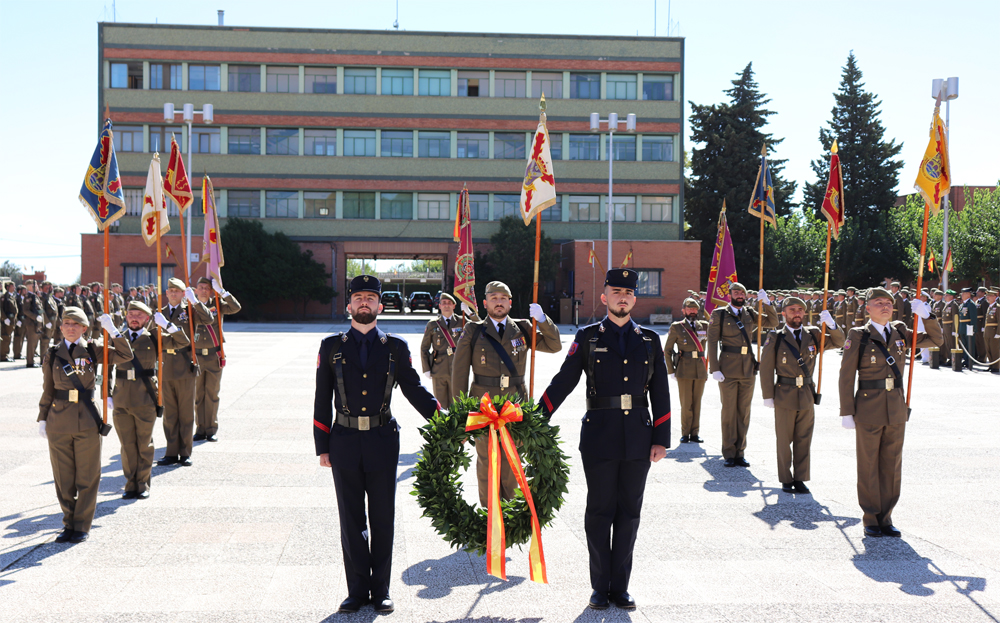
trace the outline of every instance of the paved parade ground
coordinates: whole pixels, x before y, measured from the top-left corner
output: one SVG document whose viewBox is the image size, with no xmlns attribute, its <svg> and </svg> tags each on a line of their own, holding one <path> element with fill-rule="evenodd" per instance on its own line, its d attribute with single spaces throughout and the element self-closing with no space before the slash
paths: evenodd
<svg viewBox="0 0 1000 623">
<path fill-rule="evenodd" d="M 763 407 L 757 386 L 746 453 L 751 468 L 726 469 L 720 455 L 719 392 L 711 379 L 705 392 L 700 444 L 678 444 L 680 420 L 675 408 L 672 449 L 649 473 L 630 592 L 639 604 L 634 612 L 588 610 L 589 582 L 583 517 L 586 489 L 577 443 L 584 400 L 583 382 L 554 416 L 571 462 L 569 493 L 554 523 L 543 531 L 549 586 L 529 582 L 527 550 L 508 550 L 507 583 L 486 574 L 484 558 L 451 549 L 433 530 L 410 492 L 421 443 L 420 418 L 397 391 L 392 409 L 403 428 L 397 492 L 396 534 L 391 593 L 397 608 L 388 620 L 400 622 L 461 621 L 694 621 L 971 622 L 1000 620 L 1000 448 L 1000 378 L 984 372 L 932 371 L 918 363 L 915 373 L 913 408 L 904 451 L 902 496 L 892 519 L 904 537 L 863 539 L 856 493 L 854 434 L 840 428 L 837 386 L 840 357 L 832 350 L 824 360 L 823 402 L 818 408 L 812 456 L 812 495 L 783 494 L 776 476 L 773 412 Z M 337 606 L 347 595 L 332 477 L 313 452 L 312 413 L 316 354 L 321 336 L 345 326 L 229 323 L 226 366 L 221 395 L 219 443 L 196 443 L 192 467 L 154 467 L 150 499 L 123 501 L 119 442 L 113 431 L 105 440 L 101 491 L 90 540 L 78 545 L 53 543 L 62 524 L 45 440 L 38 436 L 36 421 L 42 373 L 19 362 L 0 364 L 0 621 L 156 621 L 371 621 L 378 618 L 369 605 L 354 615 L 336 615 Z M 575 329 L 562 325 L 563 352 L 537 355 L 536 394 L 540 394 L 563 360 Z M 379 324 L 386 331 L 403 334 L 415 352 L 423 325 L 397 320 Z M 159 422 L 154 437 L 157 458 L 163 455 L 164 437 Z M 472 474 L 467 474 L 466 494 L 475 495 Z"/>
</svg>

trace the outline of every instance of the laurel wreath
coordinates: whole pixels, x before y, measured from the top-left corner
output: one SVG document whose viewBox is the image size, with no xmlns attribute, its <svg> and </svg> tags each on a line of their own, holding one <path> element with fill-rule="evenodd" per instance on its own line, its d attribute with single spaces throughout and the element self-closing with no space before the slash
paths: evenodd
<svg viewBox="0 0 1000 623">
<path fill-rule="evenodd" d="M 480 400 L 462 393 L 453 403 L 448 416 L 437 414 L 419 431 L 426 442 L 414 471 L 416 481 L 411 494 L 417 497 L 424 517 L 428 517 L 436 531 L 452 546 L 484 555 L 486 550 L 487 526 L 486 508 L 469 504 L 463 497 L 462 472 L 470 467 L 471 460 L 462 443 L 489 434 L 489 427 L 470 432 L 465 431 L 467 414 L 478 411 Z M 506 425 L 522 458 L 528 464 L 524 467 L 541 528 L 549 525 L 563 503 L 569 477 L 568 457 L 561 451 L 558 437 L 559 427 L 551 425 L 542 415 L 541 407 L 531 400 L 521 405 L 524 420 Z M 510 545 L 527 543 L 531 537 L 531 513 L 519 488 L 512 500 L 501 500 L 506 543 Z M 491 398 L 498 411 L 507 400 L 507 395 Z"/>
</svg>

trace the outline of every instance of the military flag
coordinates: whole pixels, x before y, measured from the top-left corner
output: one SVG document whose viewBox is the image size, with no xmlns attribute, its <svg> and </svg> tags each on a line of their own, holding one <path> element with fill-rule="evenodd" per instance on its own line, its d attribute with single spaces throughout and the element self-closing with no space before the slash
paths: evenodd
<svg viewBox="0 0 1000 623">
<path fill-rule="evenodd" d="M 943 196 L 949 192 L 951 184 L 950 167 L 950 161 L 947 142 L 947 130 L 940 116 L 940 108 L 941 94 L 939 93 L 932 117 L 929 142 L 919 168 L 914 188 L 920 193 L 931 207 L 935 215 L 939 212 Z"/>
<path fill-rule="evenodd" d="M 766 146 L 762 151 L 758 173 L 753 194 L 748 209 L 751 214 L 774 226 L 775 226 L 775 214 L 774 193 L 772 179 L 766 157 Z"/>
<path fill-rule="evenodd" d="M 97 224 L 101 231 L 125 214 L 126 208 L 121 180 L 113 142 L 112 121 L 108 118 L 105 123 L 80 190 L 79 198 Z"/>
<path fill-rule="evenodd" d="M 454 240 L 459 243 L 459 248 L 455 263 L 454 295 L 472 309 L 478 310 L 474 291 L 475 279 L 475 273 L 473 247 L 471 232 L 471 217 L 469 201 L 469 194 L 467 188 L 463 187 L 458 199 L 454 235 Z"/>
<path fill-rule="evenodd" d="M 531 220 L 544 209 L 555 204 L 557 200 L 550 147 L 550 140 L 546 125 L 545 115 L 542 111 L 539 121 L 531 146 L 521 191 L 520 209 L 522 217 L 526 225 L 530 225 Z M 544 95 L 541 104 L 544 112 Z"/>
<path fill-rule="evenodd" d="M 631 248 L 628 253 L 622 262 L 620 267 L 627 267 L 632 258 L 633 254 L 633 250 Z"/>
<path fill-rule="evenodd" d="M 221 268 L 224 264 L 224 257 L 219 233 L 220 229 L 217 211 L 214 199 L 214 191 L 212 183 L 209 177 L 205 174 L 202 186 L 202 196 L 204 215 L 203 254 L 207 259 L 206 276 L 217 280 L 220 285 L 222 284 Z"/>
<path fill-rule="evenodd" d="M 141 233 L 144 241 L 148 247 L 156 243 L 160 237 L 170 231 L 167 211 L 165 201 L 158 154 L 154 154 L 149 167 L 143 201 L 143 207 L 140 222 Z"/>
<path fill-rule="evenodd" d="M 190 205 L 193 201 L 193 194 L 176 138 L 172 135 L 170 156 L 163 186 L 164 192 L 172 198 L 178 205 L 182 214 Z"/>
<path fill-rule="evenodd" d="M 839 230 L 845 221 L 844 206 L 844 197 L 843 180 L 838 151 L 837 141 L 835 139 L 831 149 L 830 169 L 828 185 L 820 211 L 820 216 L 829 223 L 834 238 L 839 238 Z"/>
<path fill-rule="evenodd" d="M 933 250 L 930 251 L 928 262 L 928 270 L 933 273 L 937 273 L 936 266 L 936 259 Z"/>
<path fill-rule="evenodd" d="M 943 269 L 946 272 L 952 272 L 954 271 L 952 259 L 952 252 L 951 248 L 949 248 L 944 262 Z"/>
<path fill-rule="evenodd" d="M 589 252 L 588 263 L 592 266 L 599 268 L 602 274 L 606 272 L 603 266 L 595 252 L 595 251 L 592 247 Z"/>
<path fill-rule="evenodd" d="M 727 222 L 725 200 L 719 217 L 716 243 L 706 292 L 705 308 L 707 313 L 711 314 L 716 307 L 730 305 L 730 287 L 738 280 L 736 271 L 734 250 Z"/>
</svg>

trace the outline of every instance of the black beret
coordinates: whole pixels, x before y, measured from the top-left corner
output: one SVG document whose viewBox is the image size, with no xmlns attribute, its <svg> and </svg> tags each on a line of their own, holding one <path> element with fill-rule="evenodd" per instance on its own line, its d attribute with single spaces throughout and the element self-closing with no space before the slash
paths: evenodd
<svg viewBox="0 0 1000 623">
<path fill-rule="evenodd" d="M 625 288 L 635 290 L 639 274 L 635 271 L 627 268 L 619 268 L 617 269 L 609 270 L 606 275 L 605 286 L 609 286 L 619 288 Z"/>
<path fill-rule="evenodd" d="M 350 284 L 348 294 L 349 297 L 355 293 L 362 292 L 373 292 L 381 297 L 381 282 L 376 277 L 369 275 L 361 275 L 354 278 Z"/>
</svg>

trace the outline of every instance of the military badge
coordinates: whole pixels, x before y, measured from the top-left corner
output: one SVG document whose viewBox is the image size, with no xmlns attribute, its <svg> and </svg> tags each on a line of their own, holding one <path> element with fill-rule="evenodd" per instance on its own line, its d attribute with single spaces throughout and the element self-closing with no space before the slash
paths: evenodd
<svg viewBox="0 0 1000 623">
<path fill-rule="evenodd" d="M 845 350 L 849 350 L 851 347 L 851 340 L 849 337 L 845 342 L 844 348 Z"/>
<path fill-rule="evenodd" d="M 765 346 L 769 345 L 772 337 L 772 334 L 769 333 L 765 341 Z"/>
<path fill-rule="evenodd" d="M 896 344 L 897 348 L 901 350 L 905 350 L 905 341 L 903 340 L 896 340 Z"/>
<path fill-rule="evenodd" d="M 520 348 L 524 346 L 526 341 L 522 338 L 515 338 L 511 340 L 511 344 L 514 348 L 515 350 Z"/>
<path fill-rule="evenodd" d="M 574 355 L 577 351 L 579 346 L 577 342 L 573 342 L 570 347 L 567 356 L 570 356 Z"/>
<path fill-rule="evenodd" d="M 317 355 L 317 362 L 316 366 L 318 370 L 319 369 L 321 365 L 321 357 L 319 353 Z"/>
</svg>

